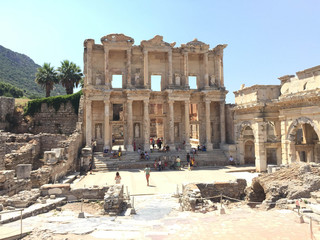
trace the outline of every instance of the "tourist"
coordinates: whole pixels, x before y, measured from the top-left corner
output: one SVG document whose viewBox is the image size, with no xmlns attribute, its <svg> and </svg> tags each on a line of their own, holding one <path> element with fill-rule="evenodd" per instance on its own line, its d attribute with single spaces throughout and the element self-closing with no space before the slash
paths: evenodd
<svg viewBox="0 0 320 240">
<path fill-rule="evenodd" d="M 116 184 L 120 184 L 121 180 L 121 176 L 120 176 L 119 172 L 116 172 L 115 181 Z"/>
<path fill-rule="evenodd" d="M 155 148 L 155 141 L 153 137 L 151 141 L 153 149 Z"/>
<path fill-rule="evenodd" d="M 179 156 L 177 156 L 176 161 L 176 165 L 178 170 L 181 170 L 181 158 L 180 160 Z"/>
<path fill-rule="evenodd" d="M 122 154 L 122 150 L 120 146 L 119 145 L 118 154 L 119 160 L 121 158 Z"/>
<path fill-rule="evenodd" d="M 136 150 L 136 143 L 134 139 L 133 146 L 135 152 Z"/>
<path fill-rule="evenodd" d="M 234 160 L 232 156 L 233 155 L 230 155 L 229 160 L 229 164 L 232 165 L 236 165 Z"/>
<path fill-rule="evenodd" d="M 190 154 L 188 152 L 186 157 L 187 163 L 189 167 L 190 161 Z"/>
<path fill-rule="evenodd" d="M 147 186 L 149 186 L 149 179 L 151 170 L 148 164 L 147 163 L 145 170 L 144 168 L 144 172 L 146 173 Z"/>
<path fill-rule="evenodd" d="M 92 153 L 94 153 L 97 145 L 96 140 L 95 142 L 92 138 L 91 145 L 92 149 Z"/>
<path fill-rule="evenodd" d="M 89 168 L 90 174 L 92 174 L 93 164 L 93 159 L 92 157 L 89 163 Z"/>
<path fill-rule="evenodd" d="M 162 167 L 161 165 L 162 163 L 160 158 L 159 157 L 158 166 L 158 170 L 161 171 Z"/>
<path fill-rule="evenodd" d="M 157 165 L 157 160 L 155 158 L 154 167 L 156 171 L 157 167 L 158 163 Z"/>
<path fill-rule="evenodd" d="M 149 154 L 147 152 L 146 150 L 144 156 L 145 154 L 145 160 L 149 160 Z"/>
<path fill-rule="evenodd" d="M 162 143 L 161 139 L 159 139 L 159 149 L 161 149 Z"/>
<path fill-rule="evenodd" d="M 139 146 L 137 151 L 140 156 L 141 153 L 141 148 Z"/>
</svg>

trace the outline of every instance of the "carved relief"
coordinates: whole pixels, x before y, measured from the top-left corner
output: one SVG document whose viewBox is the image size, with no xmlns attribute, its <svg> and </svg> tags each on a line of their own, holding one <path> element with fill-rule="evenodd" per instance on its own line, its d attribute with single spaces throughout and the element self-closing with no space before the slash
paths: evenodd
<svg viewBox="0 0 320 240">
<path fill-rule="evenodd" d="M 102 139 L 102 123 L 98 123 L 96 124 L 95 125 L 95 139 Z"/>
<path fill-rule="evenodd" d="M 175 74 L 175 85 L 180 86 L 181 85 L 181 81 L 180 74 Z"/>
</svg>

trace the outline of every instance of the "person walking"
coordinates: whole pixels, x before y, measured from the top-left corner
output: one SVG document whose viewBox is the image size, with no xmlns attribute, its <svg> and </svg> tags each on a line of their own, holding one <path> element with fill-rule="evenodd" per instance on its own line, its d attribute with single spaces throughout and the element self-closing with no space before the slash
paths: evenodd
<svg viewBox="0 0 320 240">
<path fill-rule="evenodd" d="M 188 152 L 186 157 L 187 163 L 188 167 L 190 163 L 190 154 Z"/>
<path fill-rule="evenodd" d="M 120 184 L 121 182 L 121 177 L 119 173 L 120 172 L 116 172 L 115 181 L 116 184 Z"/>
<path fill-rule="evenodd" d="M 149 182 L 150 174 L 151 170 L 148 164 L 147 163 L 145 170 L 144 168 L 145 175 L 146 173 L 147 186 L 149 186 Z"/>
</svg>

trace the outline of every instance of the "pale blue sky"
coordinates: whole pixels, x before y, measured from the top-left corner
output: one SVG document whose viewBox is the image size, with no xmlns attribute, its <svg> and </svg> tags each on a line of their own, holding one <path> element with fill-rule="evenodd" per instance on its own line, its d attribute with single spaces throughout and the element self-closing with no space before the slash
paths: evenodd
<svg viewBox="0 0 320 240">
<path fill-rule="evenodd" d="M 158 34 L 164 36 L 164 41 L 171 42 L 177 42 L 176 46 L 190 41 L 196 38 L 208 44 L 212 48 L 219 44 L 229 44 L 225 50 L 224 65 L 225 85 L 229 93 L 227 97 L 227 102 L 234 102 L 234 96 L 232 92 L 238 90 L 243 82 L 248 86 L 256 84 L 279 84 L 278 77 L 296 72 L 320 64 L 320 0 L 250 0 L 173 1 L 143 1 L 135 0 L 121 1 L 93 0 L 89 1 L 81 0 L 37 0 L 22 1 L 14 0 L 0 0 L 0 44 L 14 51 L 28 55 L 41 66 L 44 62 L 49 62 L 56 67 L 60 65 L 60 61 L 67 59 L 74 62 L 83 68 L 83 43 L 86 38 L 93 38 L 98 44 L 102 36 L 112 33 L 123 33 L 135 39 L 135 44 L 139 45 L 141 40 L 147 40 Z"/>
</svg>

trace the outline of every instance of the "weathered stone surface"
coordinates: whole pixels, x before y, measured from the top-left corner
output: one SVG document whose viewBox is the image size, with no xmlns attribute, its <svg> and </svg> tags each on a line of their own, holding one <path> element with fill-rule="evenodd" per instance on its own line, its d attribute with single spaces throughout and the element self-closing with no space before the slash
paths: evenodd
<svg viewBox="0 0 320 240">
<path fill-rule="evenodd" d="M 9 206 L 17 208 L 25 208 L 35 203 L 40 195 L 40 193 L 39 189 L 33 189 L 29 191 L 21 191 L 17 194 L 14 195 L 10 197 L 0 197 L 0 203 L 1 201 L 4 206 Z"/>
<path fill-rule="evenodd" d="M 125 209 L 122 209 L 123 205 L 123 185 L 116 184 L 118 185 L 113 185 L 109 187 L 108 191 L 105 193 L 104 198 L 104 211 L 110 215 L 116 215 Z"/>
<path fill-rule="evenodd" d="M 18 179 L 26 179 L 30 178 L 32 167 L 32 165 L 30 164 L 19 164 L 18 166 L 17 164 L 16 171 L 16 175 Z"/>
<path fill-rule="evenodd" d="M 313 191 L 320 189 L 320 167 L 312 167 L 312 165 L 305 163 L 294 163 L 286 167 L 281 168 L 279 171 L 269 174 L 264 174 L 260 176 L 253 179 L 251 186 L 246 189 L 246 199 L 249 201 L 257 202 L 256 201 L 260 202 L 264 200 L 269 201 L 275 204 L 275 202 L 282 198 L 292 199 L 305 198 L 310 198 Z"/>
</svg>

